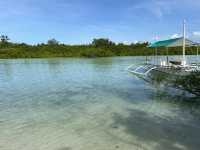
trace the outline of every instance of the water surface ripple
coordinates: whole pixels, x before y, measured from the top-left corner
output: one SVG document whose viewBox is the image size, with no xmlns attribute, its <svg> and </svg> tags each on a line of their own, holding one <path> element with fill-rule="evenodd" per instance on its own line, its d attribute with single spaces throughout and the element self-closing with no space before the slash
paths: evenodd
<svg viewBox="0 0 200 150">
<path fill-rule="evenodd" d="M 3 150 L 107 150 L 129 150 L 133 149 L 138 150 L 198 150 L 200 146 L 200 103 L 182 95 L 163 90 L 160 86 L 153 86 L 139 79 L 128 73 L 125 69 L 131 64 L 137 65 L 146 58 L 140 57 L 116 57 L 114 58 L 78 59 L 73 58 L 67 59 L 63 58 L 47 59 L 29 59 L 7 60 L 0 60 L 0 149 Z"/>
</svg>

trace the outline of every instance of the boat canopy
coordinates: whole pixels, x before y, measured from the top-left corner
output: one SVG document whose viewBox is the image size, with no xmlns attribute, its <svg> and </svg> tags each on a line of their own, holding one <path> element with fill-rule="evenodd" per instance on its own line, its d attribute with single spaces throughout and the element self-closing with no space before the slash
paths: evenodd
<svg viewBox="0 0 200 150">
<path fill-rule="evenodd" d="M 183 39 L 182 37 L 180 38 L 170 39 L 168 40 L 158 41 L 149 45 L 148 47 L 152 48 L 163 47 L 179 47 L 183 46 Z M 186 47 L 196 46 L 199 45 L 199 44 L 187 39 L 185 39 L 185 43 Z"/>
</svg>

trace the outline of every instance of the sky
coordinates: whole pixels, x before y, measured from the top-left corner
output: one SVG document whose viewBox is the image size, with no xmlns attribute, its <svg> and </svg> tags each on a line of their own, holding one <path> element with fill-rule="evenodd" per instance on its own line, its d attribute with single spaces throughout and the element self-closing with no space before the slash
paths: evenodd
<svg viewBox="0 0 200 150">
<path fill-rule="evenodd" d="M 181 36 L 182 30 L 182 23 L 185 18 L 186 22 L 187 32 L 187 37 L 196 41 L 200 41 L 200 0 L 0 0 L 0 34 L 8 35 L 12 42 L 23 42 L 31 44 L 44 43 L 49 39 L 54 38 L 62 43 L 71 44 L 86 44 L 91 42 L 93 38 L 108 38 L 115 42 L 130 43 L 140 41 L 151 41 L 178 37 Z"/>
</svg>

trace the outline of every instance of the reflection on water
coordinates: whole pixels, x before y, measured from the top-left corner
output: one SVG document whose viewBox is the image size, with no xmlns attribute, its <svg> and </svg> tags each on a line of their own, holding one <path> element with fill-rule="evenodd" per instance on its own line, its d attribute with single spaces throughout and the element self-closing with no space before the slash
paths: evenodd
<svg viewBox="0 0 200 150">
<path fill-rule="evenodd" d="M 140 64 L 145 59 L 142 57 L 117 57 L 115 58 L 79 59 L 66 59 L 62 58 L 50 59 L 30 59 L 8 60 L 0 60 L 0 149 L 5 150 L 33 150 L 37 149 L 60 150 L 99 150 L 106 149 L 113 150 L 117 149 L 128 150 L 132 149 L 149 150 L 166 150 L 170 149 L 179 150 L 198 150 L 200 134 L 200 103 L 197 98 L 187 97 L 173 90 L 163 89 L 151 85 L 129 74 L 125 69 L 131 64 Z"/>
<path fill-rule="evenodd" d="M 8 80 L 8 82 L 11 78 L 12 73 L 12 69 L 10 63 L 9 63 L 5 61 L 3 61 L 0 65 L 0 78 L 5 78 L 2 80 Z"/>
</svg>

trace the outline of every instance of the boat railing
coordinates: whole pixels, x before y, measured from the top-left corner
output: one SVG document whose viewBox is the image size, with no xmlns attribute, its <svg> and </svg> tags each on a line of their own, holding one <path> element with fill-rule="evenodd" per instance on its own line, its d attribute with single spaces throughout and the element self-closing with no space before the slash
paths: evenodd
<svg viewBox="0 0 200 150">
<path fill-rule="evenodd" d="M 148 73 L 154 69 L 158 68 L 157 67 L 156 65 L 148 64 L 144 65 L 134 68 L 136 67 L 134 66 L 133 65 L 128 68 L 128 71 L 137 75 L 141 75 L 144 76 L 148 75 Z"/>
<path fill-rule="evenodd" d="M 128 71 L 136 75 L 148 76 L 148 75 L 151 71 L 155 70 L 168 73 L 176 72 L 176 73 L 180 72 L 185 73 L 183 72 L 187 73 L 191 72 L 200 71 L 200 66 L 198 65 L 188 65 L 190 64 L 186 65 L 160 65 L 148 64 L 144 64 L 146 65 L 142 65 L 138 67 L 136 67 L 133 65 L 128 68 Z"/>
</svg>

